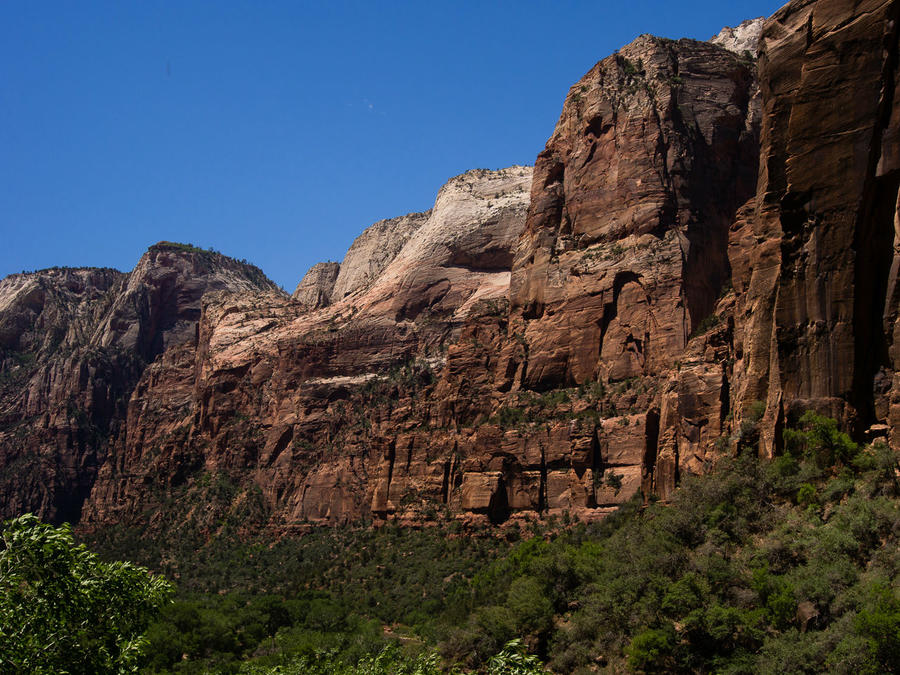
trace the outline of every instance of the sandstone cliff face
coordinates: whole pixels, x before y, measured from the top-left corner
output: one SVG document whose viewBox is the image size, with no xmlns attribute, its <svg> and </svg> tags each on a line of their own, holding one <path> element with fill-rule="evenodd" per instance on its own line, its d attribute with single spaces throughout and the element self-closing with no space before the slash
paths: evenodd
<svg viewBox="0 0 900 675">
<path fill-rule="evenodd" d="M 124 286 L 126 275 L 109 269 L 62 269 L 15 275 L 0 281 L 0 464 L 0 498 L 5 516 L 33 510 L 49 517 L 68 517 L 77 519 L 79 507 L 91 485 L 90 473 L 98 461 L 93 443 L 97 431 L 115 415 L 134 369 L 125 355 L 99 353 L 86 347 L 92 340 L 95 327 L 109 306 L 109 296 Z"/>
<path fill-rule="evenodd" d="M 94 339 L 101 348 L 113 347 L 129 352 L 135 352 L 148 363 L 169 346 L 195 339 L 195 328 L 201 312 L 201 300 L 206 294 L 221 291 L 239 294 L 261 289 L 276 291 L 277 287 L 258 269 L 215 253 L 164 241 L 151 247 L 129 276 L 125 288 L 116 297 L 111 308 L 95 332 Z"/>
<path fill-rule="evenodd" d="M 789 3 L 766 23 L 760 42 L 760 71 L 763 94 L 763 140 L 757 196 L 733 228 L 731 252 L 738 303 L 736 317 L 741 376 L 735 394 L 743 408 L 751 400 L 766 400 L 768 426 L 762 451 L 771 456 L 779 440 L 778 428 L 786 413 L 811 407 L 841 419 L 858 434 L 874 423 L 887 421 L 886 393 L 894 367 L 888 346 L 892 336 L 895 301 L 888 299 L 898 181 L 896 154 L 897 119 L 893 112 L 897 59 L 897 2 L 859 2 L 852 10 L 837 0 Z"/>
<path fill-rule="evenodd" d="M 259 485 L 270 526 L 287 527 L 306 521 L 336 521 L 363 516 L 422 518 L 431 504 L 500 521 L 520 513 L 575 513 L 584 518 L 601 516 L 641 487 L 655 464 L 660 423 L 658 377 L 666 375 L 693 327 L 711 310 L 727 274 L 727 233 L 735 208 L 753 192 L 756 156 L 755 80 L 748 63 L 724 50 L 694 41 L 675 43 L 644 37 L 593 69 L 571 93 L 558 128 L 536 168 L 539 184 L 525 167 L 462 174 L 441 189 L 432 212 L 402 222 L 415 231 L 400 248 L 366 266 L 357 262 L 361 251 L 382 250 L 395 222 L 377 224 L 344 259 L 328 305 L 309 314 L 282 300 L 214 298 L 204 307 L 193 373 L 189 354 L 170 353 L 146 372 L 154 379 L 136 388 L 117 461 L 104 465 L 85 511 L 86 526 L 138 516 L 150 485 L 184 495 L 200 488 L 196 475 L 226 473 L 238 483 Z M 359 269 L 374 272 L 340 290 L 341 277 Z M 159 406 L 164 390 L 185 392 Z M 568 391 L 540 393 L 562 385 L 581 385 Z"/>
<path fill-rule="evenodd" d="M 730 272 L 727 256 L 728 230 L 738 206 L 754 193 L 759 112 L 752 64 L 723 49 L 705 43 L 683 40 L 675 43 L 645 35 L 597 65 L 571 89 L 556 130 L 537 161 L 526 230 L 517 250 L 510 293 L 514 323 L 528 345 L 527 362 L 519 366 L 521 386 L 543 389 L 601 379 L 619 380 L 642 375 L 657 375 L 671 367 L 700 321 L 711 313 Z"/>
<path fill-rule="evenodd" d="M 477 301 L 505 296 L 508 286 L 514 248 L 521 232 L 527 207 L 532 172 L 529 167 L 511 167 L 497 171 L 474 170 L 452 179 L 441 188 L 429 216 L 374 283 L 360 295 L 345 297 L 345 304 L 351 304 L 365 313 L 390 317 L 398 321 L 414 320 L 424 312 L 433 317 L 462 319 Z"/>
<path fill-rule="evenodd" d="M 102 300 L 112 288 L 123 281 L 126 275 L 111 269 L 52 269 L 34 273 L 14 274 L 0 281 L 0 347 L 9 352 L 24 352 L 34 354 L 44 354 L 52 351 L 64 343 L 73 344 L 90 340 L 93 326 L 97 320 L 97 312 L 103 309 Z"/>
<path fill-rule="evenodd" d="M 340 263 L 324 262 L 313 265 L 307 272 L 296 288 L 292 296 L 296 300 L 302 305 L 310 309 L 318 309 L 326 306 L 330 303 L 334 286 L 340 270 Z"/>
<path fill-rule="evenodd" d="M 207 295 L 197 330 L 197 347 L 169 350 L 148 369 L 132 394 L 124 426 L 109 459 L 100 470 L 84 512 L 84 526 L 137 518 L 154 507 L 147 494 L 179 493 L 184 504 L 194 498 L 202 476 L 226 474 L 244 488 L 258 485 L 272 527 L 291 527 L 306 521 L 337 521 L 394 512 L 401 500 L 415 494 L 449 504 L 449 488 L 444 483 L 444 455 L 451 452 L 458 437 L 447 429 L 424 433 L 419 429 L 430 416 L 428 396 L 444 359 L 442 347 L 468 322 L 500 302 L 508 288 L 512 251 L 523 227 L 530 186 L 531 168 L 514 167 L 498 171 L 472 171 L 451 180 L 442 188 L 430 213 L 399 220 L 425 220 L 375 277 L 314 312 L 306 303 L 263 292 Z M 359 248 L 382 230 L 383 222 L 354 245 Z M 405 462 L 393 464 L 398 446 L 409 453 Z M 356 264 L 348 253 L 340 273 Z M 461 475 L 458 462 L 451 475 Z"/>
<path fill-rule="evenodd" d="M 258 270 L 217 254 L 163 242 L 149 249 L 129 276 L 113 270 L 53 270 L 12 276 L 0 283 L 0 370 L 5 384 L 0 389 L 0 498 L 4 516 L 30 510 L 52 519 L 78 520 L 82 505 L 93 484 L 98 467 L 104 463 L 110 439 L 120 432 L 128 399 L 145 366 L 168 349 L 194 340 L 201 299 L 208 292 L 227 290 L 238 294 L 252 288 L 276 289 Z"/>
<path fill-rule="evenodd" d="M 341 269 L 331 294 L 332 300 L 337 301 L 355 292 L 367 288 L 397 255 L 415 232 L 429 219 L 430 212 L 412 213 L 401 217 L 379 221 L 368 228 L 355 240 L 347 252 L 341 264 Z"/>
<path fill-rule="evenodd" d="M 241 263 L 171 244 L 154 247 L 130 275 L 104 270 L 54 271 L 0 281 L 0 498 L 6 514 L 29 509 L 91 529 L 117 523 L 140 525 L 149 535 L 190 525 L 208 533 L 233 525 L 282 531 L 367 517 L 419 522 L 447 514 L 496 522 L 566 512 L 585 519 L 601 517 L 640 490 L 667 498 L 685 474 L 705 471 L 722 451 L 777 452 L 782 424 L 810 407 L 834 415 L 857 436 L 888 435 L 895 448 L 900 430 L 900 383 L 897 379 L 898 241 L 897 23 L 900 1 L 866 0 L 850 7 L 837 0 L 796 0 L 767 20 L 724 31 L 711 43 L 642 37 L 592 68 L 568 93 L 557 127 L 534 166 L 462 173 L 442 188 L 431 211 L 376 223 L 358 238 L 342 262 L 315 266 L 290 298 Z"/>
<path fill-rule="evenodd" d="M 758 193 L 739 210 L 728 237 L 734 294 L 721 301 L 715 314 L 720 326 L 692 346 L 687 377 L 702 378 L 684 395 L 682 375 L 671 378 L 663 403 L 672 413 L 663 415 L 656 479 L 658 493 L 671 491 L 680 470 L 691 470 L 708 452 L 728 410 L 733 430 L 761 413 L 759 452 L 770 457 L 779 450 L 782 426 L 809 408 L 839 419 L 857 437 L 870 439 L 895 429 L 892 342 L 896 316 L 892 254 L 898 180 L 895 141 L 897 119 L 893 112 L 896 75 L 898 2 L 859 3 L 852 8 L 837 0 L 793 1 L 765 22 L 759 42 L 759 75 L 763 105 Z M 740 433 L 722 439 L 733 445 Z"/>
</svg>

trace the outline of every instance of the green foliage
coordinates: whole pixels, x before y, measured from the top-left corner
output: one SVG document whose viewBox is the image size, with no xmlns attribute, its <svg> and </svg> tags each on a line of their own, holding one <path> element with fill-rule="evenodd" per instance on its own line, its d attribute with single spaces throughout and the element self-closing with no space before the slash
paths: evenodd
<svg viewBox="0 0 900 675">
<path fill-rule="evenodd" d="M 720 460 L 713 476 L 686 476 L 666 506 L 638 496 L 597 524 L 532 524 L 532 536 L 498 537 L 496 531 L 465 531 L 463 524 L 441 522 L 418 531 L 393 527 L 329 529 L 266 546 L 217 540 L 199 549 L 200 560 L 177 566 L 186 594 L 151 631 L 156 672 L 235 672 L 241 663 L 246 672 L 361 673 L 391 662 L 392 672 L 460 667 L 484 673 L 500 667 L 548 667 L 560 673 L 631 670 L 649 672 L 896 672 L 900 618 L 897 582 L 900 565 L 900 505 L 897 498 L 897 455 L 884 443 L 860 450 L 828 419 L 806 414 L 786 438 L 788 452 L 771 462 L 759 461 L 752 451 Z M 758 403 L 746 411 L 739 439 L 751 444 L 766 405 Z M 542 394 L 521 394 L 529 411 L 543 405 Z M 584 388 L 567 390 L 567 396 L 584 398 Z M 394 651 L 385 651 L 385 642 L 403 641 Z"/>
<path fill-rule="evenodd" d="M 536 578 L 529 576 L 523 576 L 517 578 L 511 583 L 506 602 L 518 631 L 530 635 L 537 635 L 547 632 L 552 626 L 554 611 L 553 604 L 548 596 L 546 586 Z"/>
<path fill-rule="evenodd" d="M 204 254 L 207 253 L 217 253 L 212 249 L 204 249 L 189 243 L 185 243 L 168 241 L 161 241 L 149 247 L 151 251 L 160 251 L 171 250 L 180 252 Z"/>
<path fill-rule="evenodd" d="M 623 59 L 624 71 L 627 75 L 635 75 L 638 71 L 638 70 L 634 63 L 627 59 Z"/>
<path fill-rule="evenodd" d="M 751 583 L 751 587 L 757 594 L 760 604 L 764 607 L 767 620 L 779 630 L 788 629 L 796 614 L 797 603 L 793 587 L 783 576 L 772 575 L 767 564 L 763 562 L 763 566 L 753 570 Z"/>
<path fill-rule="evenodd" d="M 703 318 L 699 323 L 691 335 L 692 338 L 703 334 L 716 327 L 722 322 L 722 318 L 720 315 L 713 313 Z"/>
<path fill-rule="evenodd" d="M 888 672 L 896 672 L 900 665 L 900 597 L 897 590 L 881 580 L 872 584 L 866 590 L 867 596 L 864 607 L 854 618 L 854 630 L 866 640 L 874 660 Z"/>
<path fill-rule="evenodd" d="M 213 248 L 203 249 L 192 244 L 168 241 L 161 241 L 149 247 L 149 251 L 187 253 L 196 255 L 208 270 L 213 261 L 228 261 L 242 265 L 245 273 L 253 282 L 262 285 L 267 285 L 271 283 L 259 267 L 255 266 L 245 259 L 237 260 L 226 256 Z"/>
<path fill-rule="evenodd" d="M 766 407 L 765 403 L 761 401 L 753 401 L 744 412 L 744 417 L 733 438 L 740 450 L 754 447 L 759 442 L 759 423 L 764 415 Z"/>
<path fill-rule="evenodd" d="M 799 489 L 797 493 L 797 503 L 803 506 L 808 506 L 817 504 L 816 496 L 817 496 L 816 490 L 814 486 L 808 483 L 804 483 Z"/>
<path fill-rule="evenodd" d="M 675 650 L 676 633 L 671 624 L 667 624 L 665 627 L 645 630 L 636 635 L 626 650 L 628 666 L 636 672 L 658 672 L 672 669 L 672 655 Z"/>
<path fill-rule="evenodd" d="M 526 419 L 525 411 L 521 408 L 504 406 L 499 409 L 496 415 L 492 420 L 504 428 L 516 427 L 525 423 Z"/>
<path fill-rule="evenodd" d="M 433 652 L 412 656 L 404 653 L 395 645 L 388 645 L 379 652 L 365 656 L 355 663 L 349 663 L 330 651 L 321 651 L 309 656 L 303 656 L 292 660 L 284 664 L 269 666 L 256 663 L 245 664 L 238 672 L 249 675 L 439 675 L 442 671 L 439 656 Z"/>
<path fill-rule="evenodd" d="M 244 541 L 229 535 L 206 541 L 171 539 L 164 550 L 143 549 L 148 561 L 165 559 L 167 574 L 179 577 L 181 596 L 150 629 L 152 672 L 234 672 L 242 661 L 281 666 L 300 658 L 329 653 L 338 661 L 354 666 L 361 658 L 377 653 L 397 635 L 434 645 L 450 632 L 450 627 L 465 622 L 471 611 L 469 583 L 474 573 L 510 549 L 511 544 L 487 531 L 470 531 L 463 537 L 454 525 L 438 521 L 434 527 L 421 530 L 390 526 L 374 529 L 367 527 L 320 528 L 298 538 L 285 538 L 276 543 Z M 481 662 L 497 652 L 515 633 L 514 628 L 485 641 Z M 383 626 L 393 626 L 393 633 L 385 636 Z M 123 541 L 123 533 L 116 534 L 115 542 Z"/>
<path fill-rule="evenodd" d="M 783 433 L 786 453 L 794 457 L 801 457 L 812 460 L 819 469 L 849 465 L 859 452 L 859 446 L 851 440 L 847 434 L 839 430 L 835 420 L 819 415 L 812 411 L 806 411 L 800 419 L 798 429 L 786 429 Z"/>
<path fill-rule="evenodd" d="M 867 462 L 847 460 L 855 456 L 830 422 L 807 417 L 799 432 L 809 433 L 811 451 L 787 456 L 769 464 L 748 455 L 722 462 L 714 476 L 686 478 L 670 506 L 655 505 L 598 528 L 579 526 L 548 541 L 542 538 L 525 541 L 474 579 L 476 603 L 511 609 L 518 606 L 518 586 L 529 587 L 534 597 L 547 597 L 555 611 L 553 626 L 543 631 L 533 623 L 527 629 L 513 614 L 517 632 L 538 646 L 538 655 L 548 658 L 555 673 L 591 668 L 599 653 L 610 668 L 653 672 L 817 672 L 827 669 L 890 672 L 893 643 L 893 601 L 862 590 L 872 574 L 896 580 L 900 557 L 897 551 L 900 514 L 893 490 L 895 457 L 881 447 L 866 451 Z M 761 403 L 748 410 L 746 436 L 751 436 L 765 406 Z M 811 615 L 801 623 L 799 605 L 810 607 Z M 835 458 L 835 466 L 819 467 L 827 457 Z M 831 505 L 826 511 L 817 505 L 827 500 Z"/>
<path fill-rule="evenodd" d="M 21 386 L 34 371 L 36 362 L 36 354 L 29 352 L 21 352 L 9 350 L 0 347 L 0 390 L 6 387 L 12 388 L 13 387 Z"/>
<path fill-rule="evenodd" d="M 528 654 L 521 640 L 516 639 L 508 642 L 500 652 L 488 661 L 488 675 L 542 675 L 547 672 L 537 657 Z"/>
<path fill-rule="evenodd" d="M 606 484 L 614 489 L 618 493 L 622 486 L 622 482 L 623 474 L 617 474 L 612 470 L 608 470 L 606 474 L 604 479 Z"/>
<path fill-rule="evenodd" d="M 541 406 L 546 409 L 550 409 L 562 404 L 569 403 L 571 399 L 570 398 L 569 392 L 564 389 L 555 389 L 541 394 L 540 401 Z"/>
<path fill-rule="evenodd" d="M 415 358 L 411 358 L 393 367 L 389 370 L 388 377 L 388 381 L 402 387 L 407 391 L 414 393 L 428 386 L 434 382 L 435 378 L 433 371 L 427 361 Z"/>
<path fill-rule="evenodd" d="M 83 545 L 76 545 L 69 525 L 56 528 L 42 523 L 34 516 L 27 514 L 4 523 L 2 533 L 3 549 L 0 553 L 0 663 L 4 672 L 54 673 L 122 673 L 135 671 L 148 647 L 144 633 L 157 612 L 168 602 L 173 587 L 164 579 L 150 576 L 146 570 L 126 562 L 104 563 Z"/>
</svg>

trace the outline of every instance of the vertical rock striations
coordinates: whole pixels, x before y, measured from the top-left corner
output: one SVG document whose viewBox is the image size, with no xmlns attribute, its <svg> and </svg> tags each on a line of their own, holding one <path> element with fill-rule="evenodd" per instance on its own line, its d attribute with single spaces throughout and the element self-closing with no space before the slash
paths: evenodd
<svg viewBox="0 0 900 675">
<path fill-rule="evenodd" d="M 898 3 L 885 0 L 859 3 L 852 8 L 836 0 L 791 2 L 767 21 L 760 40 L 760 75 L 764 104 L 758 195 L 732 229 L 731 257 L 738 300 L 736 316 L 741 375 L 735 393 L 740 409 L 753 400 L 767 401 L 767 426 L 762 451 L 771 456 L 780 440 L 777 429 L 785 414 L 812 407 L 838 418 L 857 435 L 876 422 L 886 422 L 886 393 L 894 367 L 888 345 L 893 331 L 882 322 L 897 309 L 887 296 L 891 275 L 898 179 L 896 156 L 897 119 L 893 112 L 897 57 Z"/>
<path fill-rule="evenodd" d="M 521 331 L 528 346 L 528 361 L 518 366 L 521 387 L 544 389 L 600 379 L 620 380 L 641 375 L 658 375 L 671 367 L 700 321 L 710 314 L 731 273 L 727 256 L 728 230 L 737 208 L 753 194 L 756 180 L 758 102 L 753 63 L 707 43 L 684 40 L 675 42 L 644 35 L 594 67 L 570 91 L 554 134 L 537 160 L 526 230 L 517 249 L 510 292 L 513 330 Z"/>
<path fill-rule="evenodd" d="M 493 522 L 553 513 L 599 518 L 639 491 L 667 498 L 685 474 L 705 471 L 722 451 L 777 453 L 782 425 L 808 408 L 831 414 L 859 438 L 883 436 L 900 444 L 898 188 L 900 184 L 897 0 L 795 0 L 770 18 L 725 30 L 710 43 L 643 36 L 593 67 L 569 92 L 556 128 L 533 168 L 470 171 L 447 181 L 430 211 L 375 223 L 355 241 L 342 262 L 314 265 L 290 299 L 253 268 L 192 247 L 166 243 L 152 247 L 129 276 L 110 270 L 52 270 L 0 281 L 0 506 L 6 514 L 29 510 L 94 529 L 116 523 L 142 526 L 150 535 L 188 525 L 207 535 L 233 524 L 278 532 L 367 516 L 419 523 L 443 512 Z"/>
</svg>

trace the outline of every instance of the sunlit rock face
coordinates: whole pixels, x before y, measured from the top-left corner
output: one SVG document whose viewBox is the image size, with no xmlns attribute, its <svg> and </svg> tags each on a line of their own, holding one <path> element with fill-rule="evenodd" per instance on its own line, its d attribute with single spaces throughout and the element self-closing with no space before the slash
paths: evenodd
<svg viewBox="0 0 900 675">
<path fill-rule="evenodd" d="M 530 349 L 521 380 L 523 386 L 538 388 L 576 384 L 599 378 L 617 380 L 644 375 L 656 375 L 670 368 L 703 318 L 709 315 L 729 277 L 728 232 L 738 207 L 754 194 L 758 153 L 759 102 L 754 63 L 708 43 L 685 40 L 675 42 L 644 35 L 594 67 L 570 91 L 555 131 L 536 163 L 531 202 L 525 233 L 517 250 L 511 285 L 512 320 L 520 326 Z"/>
<path fill-rule="evenodd" d="M 514 247 L 522 231 L 529 198 L 531 168 L 513 167 L 497 171 L 475 170 L 450 180 L 440 191 L 432 211 L 377 223 L 356 241 L 340 266 L 321 264 L 309 272 L 292 298 L 267 288 L 205 294 L 202 314 L 193 326 L 194 341 L 167 350 L 148 367 L 131 392 L 121 433 L 114 439 L 84 507 L 82 521 L 86 528 L 109 522 L 140 520 L 161 507 L 153 501 L 159 495 L 179 494 L 185 509 L 205 475 L 228 475 L 241 494 L 255 486 L 259 489 L 259 510 L 273 527 L 290 527 L 305 521 L 345 521 L 374 513 L 389 514 L 406 494 L 447 493 L 442 467 L 412 456 L 380 478 L 386 456 L 404 442 L 434 454 L 433 444 L 456 437 L 446 432 L 416 436 L 432 404 L 427 388 L 417 397 L 408 388 L 430 387 L 443 366 L 447 345 L 488 307 L 505 304 Z M 377 249 L 380 259 L 363 266 L 360 251 Z M 398 250 L 390 251 L 388 240 L 406 239 Z"/>
<path fill-rule="evenodd" d="M 357 291 L 363 290 L 372 284 L 403 248 L 410 239 L 429 219 L 431 211 L 421 213 L 413 213 L 396 218 L 383 220 L 372 225 L 356 238 L 343 259 L 338 277 L 331 292 L 331 301 L 338 301 Z"/>
<path fill-rule="evenodd" d="M 296 288 L 292 296 L 298 303 L 310 309 L 319 309 L 330 304 L 334 286 L 340 270 L 340 264 L 333 262 L 326 262 L 313 265 L 304 276 Z"/>
<path fill-rule="evenodd" d="M 809 408 L 832 415 L 859 438 L 881 436 L 900 444 L 900 385 L 896 378 L 899 247 L 895 235 L 900 167 L 896 86 L 898 2 L 807 0 L 789 3 L 771 18 L 724 30 L 709 43 L 642 36 L 592 67 L 568 92 L 556 129 L 533 167 L 469 171 L 446 182 L 429 211 L 377 222 L 361 233 L 341 262 L 314 265 L 289 297 L 253 267 L 192 247 L 164 242 L 152 247 L 133 270 L 49 270 L 0 280 L 0 506 L 5 516 L 29 510 L 91 530 L 124 523 L 154 537 L 184 526 L 206 535 L 232 527 L 280 534 L 319 524 L 376 518 L 414 524 L 445 517 L 496 523 L 566 513 L 585 520 L 602 517 L 639 491 L 668 498 L 684 475 L 706 471 L 719 455 L 749 441 L 764 456 L 777 452 L 782 424 Z"/>
<path fill-rule="evenodd" d="M 725 48 L 737 54 L 756 56 L 758 51 L 759 39 L 766 21 L 764 17 L 744 21 L 736 27 L 724 27 L 717 35 L 710 39 L 711 43 Z"/>
</svg>

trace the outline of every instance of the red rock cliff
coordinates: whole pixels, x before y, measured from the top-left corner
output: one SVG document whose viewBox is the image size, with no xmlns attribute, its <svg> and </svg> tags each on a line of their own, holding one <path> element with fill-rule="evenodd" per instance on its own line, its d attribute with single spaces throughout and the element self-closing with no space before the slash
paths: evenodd
<svg viewBox="0 0 900 675">
<path fill-rule="evenodd" d="M 900 440 L 900 385 L 895 375 L 900 247 L 895 236 L 898 196 L 897 21 L 900 2 L 793 1 L 760 26 L 750 23 L 717 39 L 737 51 L 702 42 L 641 37 L 592 68 L 568 93 L 558 125 L 533 168 L 467 172 L 442 188 L 431 211 L 378 223 L 357 240 L 342 263 L 315 267 L 290 299 L 251 267 L 176 244 L 153 247 L 130 275 L 100 270 L 53 271 L 9 277 L 0 286 L 0 504 L 6 514 L 29 510 L 91 528 L 114 523 L 141 524 L 151 533 L 189 525 L 207 533 L 231 525 L 289 530 L 309 522 L 336 522 L 371 516 L 422 521 L 444 512 L 494 520 L 566 512 L 598 518 L 639 490 L 667 497 L 685 472 L 703 472 L 718 453 L 755 448 L 765 456 L 777 452 L 783 422 L 810 407 L 838 417 L 855 435 Z M 743 48 L 759 34 L 759 59 Z"/>
</svg>

